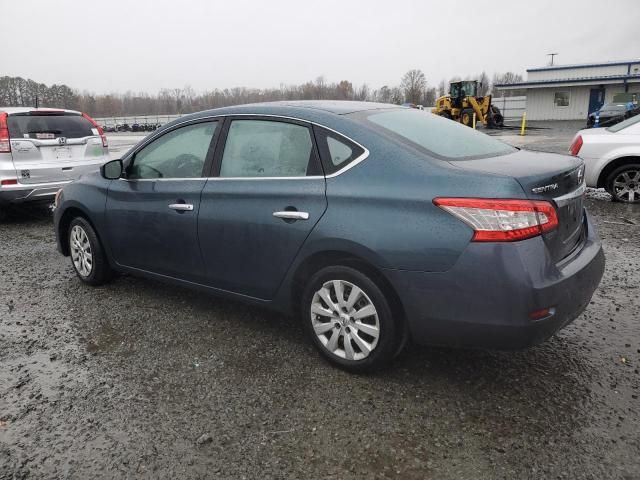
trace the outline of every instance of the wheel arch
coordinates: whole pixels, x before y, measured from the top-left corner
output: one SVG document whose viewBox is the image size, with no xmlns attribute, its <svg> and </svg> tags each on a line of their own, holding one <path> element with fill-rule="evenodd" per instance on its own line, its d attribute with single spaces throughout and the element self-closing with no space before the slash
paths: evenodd
<svg viewBox="0 0 640 480">
<path fill-rule="evenodd" d="M 626 155 L 614 159 L 609 161 L 602 169 L 598 177 L 597 184 L 597 188 L 605 188 L 607 179 L 612 172 L 618 168 L 627 164 L 640 163 L 640 155 Z"/>
<path fill-rule="evenodd" d="M 70 256 L 69 243 L 66 241 L 70 225 L 74 218 L 81 217 L 89 223 L 98 236 L 98 240 L 102 243 L 103 242 L 98 230 L 88 214 L 83 210 L 76 206 L 67 207 L 61 216 L 57 226 L 57 233 L 60 240 L 60 246 L 63 256 Z"/>
<path fill-rule="evenodd" d="M 295 315 L 299 316 L 300 299 L 309 279 L 322 268 L 333 266 L 346 266 L 358 270 L 375 282 L 388 297 L 394 317 L 400 320 L 399 326 L 402 330 L 402 335 L 408 335 L 408 324 L 404 307 L 396 290 L 380 268 L 361 256 L 350 252 L 339 250 L 316 251 L 304 259 L 294 271 L 290 285 L 290 294 L 291 310 Z"/>
</svg>

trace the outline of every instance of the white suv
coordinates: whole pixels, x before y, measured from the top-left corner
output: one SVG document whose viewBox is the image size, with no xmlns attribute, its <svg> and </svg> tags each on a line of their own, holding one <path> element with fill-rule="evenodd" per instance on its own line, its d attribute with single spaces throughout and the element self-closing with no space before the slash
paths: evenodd
<svg viewBox="0 0 640 480">
<path fill-rule="evenodd" d="M 63 185 L 76 179 L 84 173 L 95 171 L 109 159 L 106 136 L 96 122 L 84 113 L 70 110 L 17 107 L 0 107 L 0 215 L 13 204 L 31 201 L 53 201 L 55 194 Z"/>
</svg>

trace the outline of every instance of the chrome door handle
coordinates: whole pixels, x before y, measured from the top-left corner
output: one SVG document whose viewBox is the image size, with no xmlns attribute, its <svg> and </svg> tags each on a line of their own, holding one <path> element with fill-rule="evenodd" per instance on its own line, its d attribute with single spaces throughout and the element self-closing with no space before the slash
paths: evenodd
<svg viewBox="0 0 640 480">
<path fill-rule="evenodd" d="M 178 211 L 193 211 L 194 208 L 192 204 L 176 203 L 177 204 L 172 204 L 168 205 L 169 208 Z"/>
<path fill-rule="evenodd" d="M 294 220 L 308 220 L 309 216 L 309 212 L 295 211 L 277 211 L 273 212 L 273 216 L 278 218 Z"/>
</svg>

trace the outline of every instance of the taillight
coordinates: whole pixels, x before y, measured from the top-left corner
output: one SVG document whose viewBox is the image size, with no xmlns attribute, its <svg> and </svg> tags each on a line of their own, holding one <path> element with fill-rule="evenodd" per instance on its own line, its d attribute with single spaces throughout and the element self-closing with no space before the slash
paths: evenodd
<svg viewBox="0 0 640 480">
<path fill-rule="evenodd" d="M 6 179 L 0 181 L 0 186 L 13 185 L 17 185 L 17 179 Z"/>
<path fill-rule="evenodd" d="M 0 112 L 0 153 L 10 153 L 11 151 L 9 133 L 7 121 L 8 115 L 6 112 Z"/>
<path fill-rule="evenodd" d="M 574 156 L 577 156 L 580 150 L 583 145 L 583 140 L 581 135 L 578 135 L 573 141 L 569 149 L 570 154 Z"/>
<path fill-rule="evenodd" d="M 433 203 L 468 224 L 475 231 L 472 241 L 479 242 L 507 242 L 527 239 L 553 230 L 558 227 L 558 217 L 555 209 L 551 202 L 528 200 L 494 199 L 462 198 L 435 198 Z"/>
<path fill-rule="evenodd" d="M 88 115 L 86 113 L 82 113 L 82 116 L 92 123 L 92 124 L 97 130 L 101 138 L 103 147 L 108 147 L 108 143 L 107 138 L 103 131 L 102 127 L 99 126 L 97 122 Z"/>
</svg>

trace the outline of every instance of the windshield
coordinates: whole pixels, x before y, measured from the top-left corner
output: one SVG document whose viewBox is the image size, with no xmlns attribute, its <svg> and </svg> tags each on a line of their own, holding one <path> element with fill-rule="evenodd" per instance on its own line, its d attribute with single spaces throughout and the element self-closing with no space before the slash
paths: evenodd
<svg viewBox="0 0 640 480">
<path fill-rule="evenodd" d="M 398 110 L 374 111 L 366 115 L 365 119 L 367 123 L 377 129 L 381 129 L 386 133 L 399 140 L 419 148 L 434 156 L 449 160 L 461 160 L 484 157 L 502 155 L 514 152 L 514 148 L 485 134 L 456 122 L 423 111 L 411 109 L 396 109 Z"/>
<path fill-rule="evenodd" d="M 640 122 L 640 114 L 635 116 L 627 119 L 613 126 L 607 128 L 607 130 L 614 133 L 624 129 L 639 122 Z"/>
</svg>

